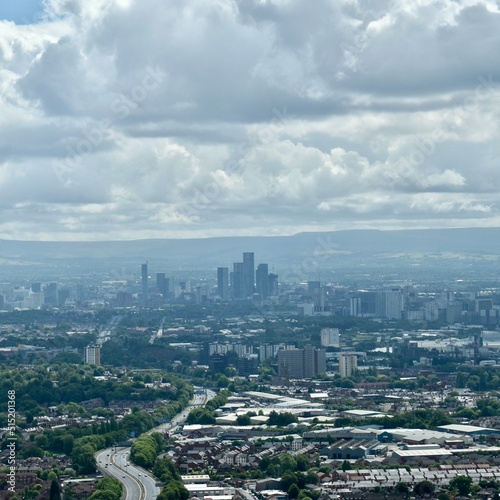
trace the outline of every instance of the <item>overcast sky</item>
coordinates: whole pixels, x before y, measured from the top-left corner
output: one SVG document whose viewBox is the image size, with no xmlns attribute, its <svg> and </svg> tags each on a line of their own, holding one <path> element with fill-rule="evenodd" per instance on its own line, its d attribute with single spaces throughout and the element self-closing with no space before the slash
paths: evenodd
<svg viewBox="0 0 500 500">
<path fill-rule="evenodd" d="M 91 240 L 240 235 L 292 234 L 303 230 L 500 226 L 500 2 L 487 0 L 358 0 L 17 0 L 0 1 L 0 239 Z"/>
</svg>

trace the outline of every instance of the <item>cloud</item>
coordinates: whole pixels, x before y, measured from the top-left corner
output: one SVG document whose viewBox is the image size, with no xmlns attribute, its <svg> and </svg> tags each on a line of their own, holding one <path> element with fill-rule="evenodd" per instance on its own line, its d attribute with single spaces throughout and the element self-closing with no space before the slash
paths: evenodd
<svg viewBox="0 0 500 500">
<path fill-rule="evenodd" d="M 314 7 L 298 0 L 95 0 L 49 0 L 33 24 L 22 25 L 0 20 L 0 180 L 1 238 L 94 239 L 220 235 L 227 234 L 289 234 L 300 230 L 455 226 L 460 225 L 498 225 L 500 73 L 499 69 L 500 15 L 498 4 L 489 0 L 427 0 L 406 4 L 383 0 L 316 0 Z"/>
</svg>

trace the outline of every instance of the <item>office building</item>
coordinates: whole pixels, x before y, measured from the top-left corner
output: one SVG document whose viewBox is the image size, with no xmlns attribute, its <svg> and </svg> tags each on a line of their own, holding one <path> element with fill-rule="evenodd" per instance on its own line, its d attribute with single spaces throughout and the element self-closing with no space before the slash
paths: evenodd
<svg viewBox="0 0 500 500">
<path fill-rule="evenodd" d="M 269 295 L 269 279 L 268 264 L 259 264 L 257 268 L 256 275 L 256 289 L 257 293 L 261 295 L 263 299 L 267 298 Z"/>
<path fill-rule="evenodd" d="M 217 267 L 217 293 L 221 299 L 225 299 L 229 298 L 229 269 L 226 267 Z"/>
<path fill-rule="evenodd" d="M 23 303 L 23 308 L 30 309 L 42 309 L 42 308 L 44 304 L 44 293 L 42 292 L 35 293 L 31 291 L 30 291 L 28 296 L 24 298 Z"/>
<path fill-rule="evenodd" d="M 243 252 L 243 298 L 247 298 L 252 296 L 255 290 L 255 275 L 254 252 Z"/>
<path fill-rule="evenodd" d="M 166 277 L 165 273 L 157 273 L 156 276 L 156 285 L 160 294 L 161 294 L 164 300 L 168 299 L 169 289 L 169 279 L 167 278 Z"/>
<path fill-rule="evenodd" d="M 233 271 L 231 275 L 231 283 L 232 299 L 241 299 L 245 298 L 244 294 L 243 275 L 244 266 L 243 263 L 233 263 Z"/>
<path fill-rule="evenodd" d="M 401 319 L 404 304 L 402 291 L 399 289 L 395 289 L 384 291 L 380 291 L 376 293 L 376 315 L 381 318 L 392 319 Z"/>
<path fill-rule="evenodd" d="M 279 350 L 277 354 L 278 370 L 279 377 L 298 378 L 310 378 L 326 371 L 326 352 L 320 349 L 316 349 L 312 346 L 307 346 L 303 349 L 293 349 Z"/>
<path fill-rule="evenodd" d="M 98 366 L 100 366 L 101 363 L 100 358 L 100 354 L 101 346 L 99 345 L 90 345 L 85 347 L 85 364 L 94 364 Z"/>
<path fill-rule="evenodd" d="M 132 307 L 134 304 L 133 295 L 131 294 L 133 293 L 120 291 L 121 292 L 117 292 L 117 307 Z"/>
<path fill-rule="evenodd" d="M 249 375 L 258 374 L 258 366 L 259 368 L 258 356 L 255 354 L 251 354 L 244 357 L 238 358 L 238 374 L 243 377 L 248 377 Z"/>
<path fill-rule="evenodd" d="M 68 301 L 70 297 L 70 290 L 68 289 L 60 289 L 57 294 L 58 300 L 58 306 L 60 307 L 64 307 L 66 303 L 67 299 Z"/>
<path fill-rule="evenodd" d="M 350 300 L 350 315 L 353 316 L 357 317 L 362 315 L 362 311 L 361 298 L 359 297 L 351 297 Z"/>
<path fill-rule="evenodd" d="M 344 353 L 339 356 L 339 373 L 341 377 L 347 377 L 354 373 L 357 368 L 357 356 L 354 354 Z"/>
<path fill-rule="evenodd" d="M 142 294 L 142 302 L 144 306 L 146 306 L 148 302 L 148 264 L 146 263 L 141 265 L 141 280 L 142 288 L 141 286 Z"/>
<path fill-rule="evenodd" d="M 45 301 L 45 305 L 53 306 L 57 306 L 58 304 L 57 283 L 51 283 L 44 286 L 44 290 L 43 290 Z"/>
<path fill-rule="evenodd" d="M 276 297 L 279 295 L 278 280 L 278 275 L 270 272 L 269 277 L 269 296 L 272 297 Z"/>
</svg>

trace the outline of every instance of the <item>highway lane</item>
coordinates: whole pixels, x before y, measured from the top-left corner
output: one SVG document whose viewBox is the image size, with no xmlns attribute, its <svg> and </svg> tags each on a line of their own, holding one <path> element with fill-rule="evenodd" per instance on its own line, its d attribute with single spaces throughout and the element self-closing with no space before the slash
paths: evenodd
<svg viewBox="0 0 500 500">
<path fill-rule="evenodd" d="M 110 339 L 114 331 L 118 326 L 123 316 L 114 316 L 106 326 L 103 330 L 98 333 L 98 337 L 96 343 L 101 345 L 105 342 Z"/>
<path fill-rule="evenodd" d="M 120 463 L 116 463 L 114 448 L 108 448 L 97 453 L 96 457 L 97 467 L 104 475 L 108 475 L 117 479 L 121 482 L 124 488 L 124 497 L 131 500 L 134 499 L 143 500 L 145 497 L 142 485 L 140 481 L 121 467 Z"/>
<path fill-rule="evenodd" d="M 116 478 L 123 484 L 125 500 L 155 500 L 160 493 L 160 489 L 156 484 L 156 479 L 144 470 L 129 462 L 130 447 L 113 447 L 99 451 L 96 455 L 97 468 L 103 473 Z M 187 407 L 170 421 L 152 429 L 148 433 L 158 432 L 162 433 L 174 431 L 177 426 L 183 423 L 192 409 L 202 406 L 210 399 L 215 397 L 216 393 L 209 390 L 205 390 L 201 393 L 196 392 L 188 407 Z"/>
</svg>

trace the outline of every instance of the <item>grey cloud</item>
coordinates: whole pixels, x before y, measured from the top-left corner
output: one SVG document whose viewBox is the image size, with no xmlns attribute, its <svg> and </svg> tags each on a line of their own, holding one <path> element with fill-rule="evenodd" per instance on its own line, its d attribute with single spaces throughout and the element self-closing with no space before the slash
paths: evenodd
<svg viewBox="0 0 500 500">
<path fill-rule="evenodd" d="M 0 186 L 2 218 L 0 232 L 10 237 L 96 239 L 259 232 L 288 233 L 303 229 L 444 225 L 498 223 L 499 95 L 499 14 L 479 0 L 464 6 L 451 0 L 409 4 L 386 1 L 317 1 L 313 5 L 297 0 L 193 0 L 173 1 L 155 0 L 97 3 L 80 0 L 49 0 L 50 17 L 41 28 L 8 26 L 0 35 L 0 107 Z"/>
</svg>

